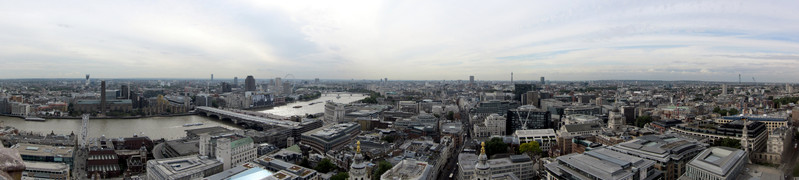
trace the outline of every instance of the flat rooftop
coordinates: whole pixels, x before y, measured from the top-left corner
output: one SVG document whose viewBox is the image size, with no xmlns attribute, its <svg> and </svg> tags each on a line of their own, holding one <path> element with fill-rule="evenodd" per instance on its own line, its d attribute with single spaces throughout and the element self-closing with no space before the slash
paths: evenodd
<svg viewBox="0 0 799 180">
<path fill-rule="evenodd" d="M 64 157 L 69 157 L 69 158 L 73 157 L 74 147 L 68 146 L 55 146 L 43 145 L 23 143 L 18 143 L 10 148 L 15 149 L 22 155 L 35 156 L 43 156 Z"/>
</svg>

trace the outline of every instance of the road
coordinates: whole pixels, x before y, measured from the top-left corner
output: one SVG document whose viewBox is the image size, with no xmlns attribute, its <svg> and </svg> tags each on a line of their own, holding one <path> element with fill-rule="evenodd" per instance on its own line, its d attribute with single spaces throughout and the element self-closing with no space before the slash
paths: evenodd
<svg viewBox="0 0 799 180">
<path fill-rule="evenodd" d="M 471 125 L 469 123 L 468 114 L 468 110 L 460 110 L 461 119 L 463 126 L 463 134 L 465 134 L 460 137 L 464 137 L 462 141 L 456 146 L 448 159 L 446 164 L 437 176 L 439 180 L 449 179 L 455 179 L 457 176 L 457 158 L 460 152 L 462 152 L 464 148 L 464 144 L 471 141 L 469 134 L 471 129 Z M 451 178 L 449 176 L 450 174 L 456 174 Z"/>
</svg>

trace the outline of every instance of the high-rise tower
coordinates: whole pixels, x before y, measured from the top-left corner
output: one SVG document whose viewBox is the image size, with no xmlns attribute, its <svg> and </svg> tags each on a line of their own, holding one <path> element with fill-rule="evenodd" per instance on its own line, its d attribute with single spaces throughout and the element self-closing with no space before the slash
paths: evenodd
<svg viewBox="0 0 799 180">
<path fill-rule="evenodd" d="M 253 76 L 251 75 L 250 75 L 246 77 L 245 82 L 245 91 L 255 91 L 256 89 L 255 80 Z"/>
<path fill-rule="evenodd" d="M 101 96 L 100 109 L 100 113 L 105 113 L 106 107 L 106 84 L 104 80 L 102 81 L 101 82 Z"/>
</svg>

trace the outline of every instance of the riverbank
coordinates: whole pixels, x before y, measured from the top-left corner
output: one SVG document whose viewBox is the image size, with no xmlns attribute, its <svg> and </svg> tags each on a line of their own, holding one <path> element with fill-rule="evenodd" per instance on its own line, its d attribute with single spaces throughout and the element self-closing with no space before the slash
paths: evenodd
<svg viewBox="0 0 799 180">
<path fill-rule="evenodd" d="M 90 119 L 140 119 L 144 118 L 163 117 L 173 117 L 186 116 L 195 115 L 198 113 L 189 112 L 188 113 L 172 114 L 164 115 L 160 115 L 138 116 L 103 116 L 105 117 L 90 116 Z M 46 119 L 44 120 L 53 119 L 82 119 L 82 115 L 81 117 L 67 116 L 35 116 L 38 117 Z M 22 119 L 26 119 L 24 118 L 26 117 L 22 116 L 7 114 L 0 114 L 0 116 L 11 117 L 19 118 Z"/>
</svg>

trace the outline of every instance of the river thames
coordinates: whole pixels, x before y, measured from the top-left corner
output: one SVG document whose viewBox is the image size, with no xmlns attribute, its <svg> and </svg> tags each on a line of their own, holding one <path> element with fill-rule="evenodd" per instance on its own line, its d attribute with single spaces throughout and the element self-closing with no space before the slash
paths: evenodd
<svg viewBox="0 0 799 180">
<path fill-rule="evenodd" d="M 185 136 L 184 130 L 206 127 L 219 126 L 231 129 L 236 129 L 240 128 L 229 122 L 203 116 L 193 115 L 187 116 L 161 117 L 153 117 L 134 119 L 91 119 L 89 125 L 89 137 L 99 137 L 103 135 L 110 138 L 115 137 L 129 137 L 135 134 L 149 136 L 152 140 L 163 138 L 168 140 L 181 138 Z M 80 134 L 81 124 L 81 119 L 49 119 L 43 122 L 29 121 L 20 118 L 12 117 L 0 116 L 0 120 L 3 126 L 12 126 L 22 131 L 40 133 L 70 134 L 71 133 Z M 298 102 L 261 111 L 283 116 L 301 115 L 319 113 L 324 112 L 324 102 L 328 100 L 341 103 L 348 103 L 360 100 L 367 97 L 361 94 L 342 94 L 340 99 L 333 94 L 326 94 L 321 97 L 312 101 Z M 184 127 L 183 124 L 202 123 L 204 125 L 196 126 Z M 322 102 L 312 105 L 307 105 L 312 102 Z M 292 108 L 295 106 L 303 106 L 300 108 Z"/>
</svg>

